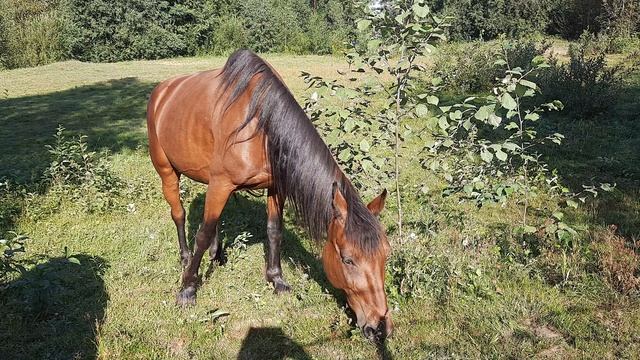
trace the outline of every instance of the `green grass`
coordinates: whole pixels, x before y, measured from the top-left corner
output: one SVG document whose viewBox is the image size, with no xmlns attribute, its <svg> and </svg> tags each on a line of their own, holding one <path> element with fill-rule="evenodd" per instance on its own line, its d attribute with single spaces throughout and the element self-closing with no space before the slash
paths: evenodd
<svg viewBox="0 0 640 360">
<path fill-rule="evenodd" d="M 222 234 L 228 257 L 227 265 L 210 269 L 205 263 L 200 270 L 206 274 L 195 308 L 179 309 L 173 303 L 179 286 L 180 268 L 175 230 L 146 150 L 144 119 L 147 97 L 154 84 L 167 77 L 221 66 L 223 58 L 190 58 L 108 64 L 58 63 L 36 68 L 0 72 L 0 89 L 8 88 L 8 99 L 0 101 L 0 177 L 25 186 L 36 194 L 26 196 L 0 231 L 12 230 L 29 235 L 25 260 L 39 264 L 0 288 L 0 352 L 4 358 L 199 359 L 264 358 L 370 359 L 380 355 L 396 359 L 453 358 L 639 358 L 640 301 L 637 296 L 621 296 L 604 283 L 595 271 L 582 271 L 563 286 L 551 281 L 535 262 L 525 265 L 503 258 L 498 243 L 513 236 L 514 206 L 488 206 L 481 209 L 440 199 L 435 191 L 417 197 L 419 183 L 438 188 L 434 178 L 417 167 L 407 168 L 404 183 L 408 231 L 417 234 L 411 243 L 400 245 L 394 240 L 395 251 L 426 250 L 420 256 L 434 256 L 423 277 L 432 282 L 435 290 L 415 293 L 413 297 L 390 293 L 396 332 L 383 349 L 377 349 L 352 328 L 344 309 L 344 296 L 330 287 L 323 273 L 316 246 L 288 218 L 284 244 L 284 272 L 294 291 L 277 297 L 264 280 L 265 199 L 241 194 L 231 199 L 222 217 Z M 577 139 L 555 155 L 563 177 L 576 182 L 598 175 L 622 185 L 615 195 L 573 215 L 577 227 L 588 231 L 616 222 L 629 237 L 638 236 L 638 150 L 638 96 L 631 96 L 610 115 L 614 122 L 591 123 L 588 131 L 568 123 L 563 129 Z M 50 144 L 59 123 L 75 134 L 86 134 L 92 150 L 110 150 L 109 168 L 136 191 L 125 192 L 114 210 L 88 214 L 79 203 L 63 199 L 58 207 L 57 196 L 36 185 L 50 161 L 44 144 Z M 299 98 L 305 89 L 299 71 L 332 77 L 336 68 L 347 68 L 340 59 L 328 57 L 266 56 Z M 204 187 L 185 179 L 183 185 L 190 240 L 196 233 L 202 212 Z M 382 219 L 388 227 L 393 227 L 393 204 Z M 601 167 L 597 156 L 614 157 L 607 167 Z M 230 313 L 224 317 L 211 317 L 217 309 Z M 632 94 L 638 94 L 640 78 L 635 79 Z M 67 261 L 68 254 L 78 258 L 80 265 Z M 240 240 L 250 234 L 244 247 Z"/>
</svg>

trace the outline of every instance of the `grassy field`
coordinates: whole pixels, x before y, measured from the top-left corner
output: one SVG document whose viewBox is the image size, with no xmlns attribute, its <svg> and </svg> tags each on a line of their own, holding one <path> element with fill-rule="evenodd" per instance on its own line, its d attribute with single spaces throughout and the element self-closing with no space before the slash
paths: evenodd
<svg viewBox="0 0 640 360">
<path fill-rule="evenodd" d="M 433 193 L 413 197 L 417 183 L 433 181 L 422 169 L 407 169 L 404 189 L 410 240 L 402 240 L 405 251 L 413 241 L 429 251 L 414 254 L 428 264 L 429 274 L 412 274 L 433 282 L 435 291 L 409 297 L 389 289 L 396 331 L 382 349 L 369 344 L 349 323 L 342 295 L 330 287 L 323 273 L 316 246 L 288 218 L 284 244 L 284 273 L 294 291 L 275 296 L 263 277 L 266 218 L 263 199 L 240 194 L 230 200 L 223 215 L 221 229 L 228 260 L 226 265 L 212 268 L 204 262 L 201 271 L 206 274 L 195 308 L 179 309 L 173 303 L 179 286 L 180 268 L 175 230 L 160 190 L 159 180 L 146 153 L 145 108 L 149 92 L 158 81 L 176 75 L 221 66 L 224 58 L 189 58 L 109 64 L 57 63 L 41 67 L 0 72 L 0 89 L 8 89 L 7 99 L 0 101 L 0 178 L 25 187 L 30 194 L 21 196 L 16 210 L 5 210 L 1 231 L 12 230 L 28 236 L 26 261 L 31 263 L 26 272 L 0 289 L 0 357 L 10 359 L 285 359 L 370 359 L 378 356 L 397 359 L 455 358 L 640 358 L 640 301 L 636 295 L 621 295 L 603 281 L 596 271 L 582 271 L 559 285 L 537 270 L 543 266 L 505 261 L 498 246 L 504 238 L 514 237 L 510 229 L 517 215 L 511 207 L 489 206 L 477 211 L 472 205 L 447 202 Z M 640 101 L 640 77 L 636 76 L 620 107 L 605 120 L 581 128 L 570 122 L 556 124 L 572 136 L 564 149 L 548 156 L 564 177 L 578 185 L 583 179 L 597 178 L 621 184 L 613 195 L 570 215 L 584 239 L 606 237 L 605 226 L 616 223 L 630 240 L 639 236 Z M 53 143 L 57 125 L 62 124 L 72 134 L 85 134 L 91 150 L 109 150 L 108 168 L 124 181 L 117 205 L 108 211 L 86 212 L 84 205 L 93 199 L 70 200 L 37 185 L 51 160 L 44 145 Z M 333 57 L 266 55 L 297 97 L 302 95 L 305 86 L 298 76 L 301 70 L 328 77 L 347 64 Z M 188 237 L 193 239 L 202 215 L 204 186 L 183 180 L 183 195 L 188 212 Z M 386 225 L 393 225 L 391 205 L 383 219 Z M 574 265 L 570 256 L 563 261 L 569 268 Z"/>
</svg>

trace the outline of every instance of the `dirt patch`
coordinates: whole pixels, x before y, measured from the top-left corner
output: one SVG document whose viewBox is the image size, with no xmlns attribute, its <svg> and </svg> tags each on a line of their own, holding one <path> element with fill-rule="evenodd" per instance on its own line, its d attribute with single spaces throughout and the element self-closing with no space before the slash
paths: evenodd
<svg viewBox="0 0 640 360">
<path fill-rule="evenodd" d="M 560 339 L 564 340 L 563 335 L 556 329 L 550 325 L 540 324 L 528 318 L 523 324 L 529 331 L 537 337 L 547 340 L 553 340 Z"/>
</svg>

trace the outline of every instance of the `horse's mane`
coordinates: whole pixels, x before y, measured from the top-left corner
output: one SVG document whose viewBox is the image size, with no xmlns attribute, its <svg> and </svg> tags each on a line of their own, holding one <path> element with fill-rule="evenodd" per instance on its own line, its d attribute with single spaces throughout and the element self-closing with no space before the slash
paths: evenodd
<svg viewBox="0 0 640 360">
<path fill-rule="evenodd" d="M 377 250 L 380 244 L 381 230 L 379 221 L 364 205 L 354 187 L 339 168 L 330 151 L 317 132 L 313 125 L 288 89 L 265 61 L 249 50 L 238 50 L 229 57 L 221 73 L 223 88 L 226 98 L 224 105 L 225 110 L 232 105 L 245 91 L 249 90 L 250 82 L 255 78 L 246 118 L 236 133 L 246 127 L 252 119 L 258 118 L 257 130 L 266 133 L 268 154 L 276 193 L 290 201 L 298 217 L 313 239 L 319 241 L 324 238 L 328 226 L 333 217 L 333 183 L 337 182 L 338 186 L 348 205 L 345 232 L 347 240 L 355 243 L 360 249 L 370 252 Z"/>
</svg>

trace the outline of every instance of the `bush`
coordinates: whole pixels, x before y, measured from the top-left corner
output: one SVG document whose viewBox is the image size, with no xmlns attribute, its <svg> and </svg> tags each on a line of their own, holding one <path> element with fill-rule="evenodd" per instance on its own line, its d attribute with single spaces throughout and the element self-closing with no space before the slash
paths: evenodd
<svg viewBox="0 0 640 360">
<path fill-rule="evenodd" d="M 200 51 L 216 55 L 228 54 L 237 49 L 247 47 L 248 43 L 248 33 L 241 18 L 230 16 L 222 16 L 214 21 L 215 25 L 215 29 L 209 37 L 207 45 Z"/>
<path fill-rule="evenodd" d="M 394 250 L 388 264 L 387 268 L 390 273 L 391 289 L 392 294 L 398 296 L 406 298 L 423 298 L 427 296 L 436 298 L 440 302 L 445 302 L 449 293 L 454 270 L 452 265 L 447 257 L 442 255 L 433 255 L 431 251 L 423 244 L 414 243 L 410 246 L 406 245 L 400 246 Z M 416 238 L 411 240 L 416 243 Z"/>
<path fill-rule="evenodd" d="M 608 66 L 605 56 L 606 51 L 595 43 L 593 35 L 585 34 L 578 43 L 571 44 L 569 48 L 570 63 L 561 63 L 556 57 L 550 60 L 551 67 L 545 72 L 540 75 L 539 82 L 545 90 L 544 94 L 547 99 L 559 99 L 564 103 L 567 111 L 578 118 L 591 118 L 601 113 L 615 105 L 626 75 L 628 71 L 623 65 Z"/>
<path fill-rule="evenodd" d="M 101 0 L 93 0 L 88 2 L 81 0 L 69 0 L 69 13 L 71 24 L 66 35 L 70 55 L 74 58 L 85 61 L 119 61 L 137 59 L 155 59 L 187 54 L 188 45 L 184 38 L 177 33 L 172 16 L 176 11 L 167 1 L 137 0 L 131 1 L 117 0 L 113 1 Z"/>
<path fill-rule="evenodd" d="M 55 144 L 46 146 L 53 159 L 45 173 L 45 180 L 51 187 L 51 193 L 59 198 L 65 196 L 74 201 L 81 203 L 87 211 L 101 211 L 113 208 L 116 204 L 117 198 L 124 183 L 111 172 L 108 166 L 103 154 L 97 154 L 88 150 L 85 136 L 80 136 L 75 140 L 69 140 L 64 133 L 65 129 L 59 125 L 55 138 Z"/>
<path fill-rule="evenodd" d="M 62 34 L 66 24 L 61 12 L 58 1 L 32 1 L 0 0 L 0 68 L 12 68 L 36 66 L 58 61 L 64 59 L 66 55 L 63 46 Z"/>
<path fill-rule="evenodd" d="M 499 71 L 494 64 L 494 55 L 497 49 L 491 44 L 480 42 L 472 42 L 458 44 L 442 49 L 436 58 L 434 66 L 436 73 L 443 81 L 447 90 L 457 94 L 465 94 L 476 93 L 487 90 L 491 88 Z"/>
<path fill-rule="evenodd" d="M 0 284 L 2 284 L 9 280 L 12 274 L 22 272 L 25 270 L 18 260 L 19 255 L 25 252 L 25 242 L 29 239 L 27 236 L 9 232 L 7 238 L 0 239 Z"/>
<path fill-rule="evenodd" d="M 548 23 L 550 0 L 535 1 L 521 0 L 492 0 L 486 1 L 470 0 L 454 0 L 450 1 L 431 1 L 435 10 L 443 14 L 453 16 L 452 25 L 449 29 L 450 37 L 455 40 L 487 40 L 494 39 L 504 34 L 510 37 L 518 37 L 545 29 Z"/>
<path fill-rule="evenodd" d="M 495 84 L 497 79 L 503 72 L 501 68 L 494 63 L 497 55 L 501 51 L 506 52 L 500 56 L 507 56 L 513 68 L 519 67 L 527 72 L 531 67 L 531 59 L 543 54 L 551 47 L 550 43 L 544 41 L 540 42 L 533 40 L 516 40 L 507 42 L 503 49 L 492 43 L 477 42 L 458 44 L 443 49 L 436 58 L 434 66 L 437 75 L 443 79 L 446 89 L 456 94 L 466 94 L 477 93 L 490 90 Z"/>
</svg>

